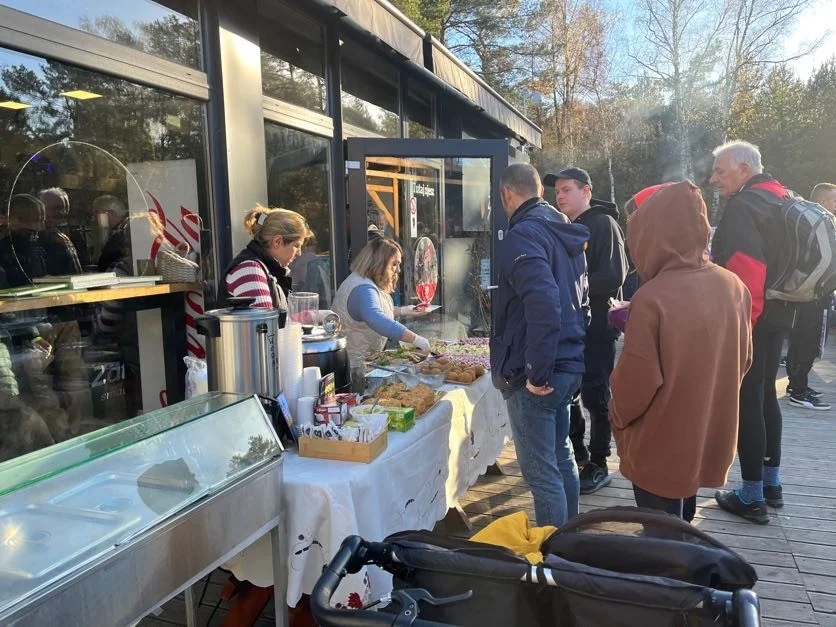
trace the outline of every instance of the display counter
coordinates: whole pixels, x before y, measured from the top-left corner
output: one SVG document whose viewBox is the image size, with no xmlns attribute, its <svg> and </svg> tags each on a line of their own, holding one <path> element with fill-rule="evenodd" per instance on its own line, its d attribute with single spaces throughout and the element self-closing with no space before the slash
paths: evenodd
<svg viewBox="0 0 836 627">
<path fill-rule="evenodd" d="M 492 385 L 489 376 L 483 376 L 471 385 L 446 385 L 441 400 L 415 422 L 415 426 L 405 433 L 389 432 L 388 448 L 370 464 L 343 462 L 301 457 L 294 451 L 286 452 L 282 496 L 283 507 L 288 515 L 284 532 L 286 547 L 282 554 L 287 581 L 286 589 L 276 588 L 276 608 L 281 607 L 282 599 L 294 607 L 303 594 L 310 594 L 324 566 L 336 552 L 345 537 L 355 534 L 371 540 L 381 540 L 391 533 L 412 529 L 432 529 L 497 458 L 511 435 L 505 403 Z M 347 576 L 334 597 L 334 602 L 351 607 L 380 596 L 391 589 L 391 577 L 378 569 Z M 273 584 L 274 576 L 268 544 L 259 542 L 235 557 L 226 566 L 239 578 L 263 587 Z"/>
<path fill-rule="evenodd" d="M 31 625 L 130 625 L 275 528 L 279 524 L 282 472 L 281 444 L 257 397 L 210 393 L 0 464 L 0 624 Z M 274 532 L 274 546 L 278 549 L 279 535 Z M 186 610 L 191 625 L 195 616 Z"/>
<path fill-rule="evenodd" d="M 128 299 L 143 298 L 202 290 L 200 284 L 184 283 L 165 283 L 151 286 L 135 287 L 118 287 L 106 289 L 72 290 L 58 290 L 44 295 L 9 299 L 0 299 L 0 314 L 83 304 L 96 303 Z"/>
</svg>

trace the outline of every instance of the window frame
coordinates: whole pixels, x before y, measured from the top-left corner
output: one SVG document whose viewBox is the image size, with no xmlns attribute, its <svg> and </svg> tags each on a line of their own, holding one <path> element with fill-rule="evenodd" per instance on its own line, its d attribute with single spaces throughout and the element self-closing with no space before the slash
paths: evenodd
<svg viewBox="0 0 836 627">
<path fill-rule="evenodd" d="M 49 58 L 95 72 L 106 74 L 205 102 L 209 100 L 209 81 L 206 73 L 105 39 L 101 37 L 4 6 L 0 6 L 0 46 L 41 57 Z"/>
</svg>

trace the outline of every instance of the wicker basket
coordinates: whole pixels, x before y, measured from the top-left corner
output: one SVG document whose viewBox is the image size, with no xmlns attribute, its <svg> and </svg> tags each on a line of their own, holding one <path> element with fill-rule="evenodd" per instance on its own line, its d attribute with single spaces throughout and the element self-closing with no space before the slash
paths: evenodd
<svg viewBox="0 0 836 627">
<path fill-rule="evenodd" d="M 171 283 L 193 283 L 199 281 L 199 277 L 200 269 L 198 264 L 185 258 L 179 254 L 173 248 L 163 247 L 158 252 L 156 258 L 156 267 L 164 282 Z"/>
</svg>

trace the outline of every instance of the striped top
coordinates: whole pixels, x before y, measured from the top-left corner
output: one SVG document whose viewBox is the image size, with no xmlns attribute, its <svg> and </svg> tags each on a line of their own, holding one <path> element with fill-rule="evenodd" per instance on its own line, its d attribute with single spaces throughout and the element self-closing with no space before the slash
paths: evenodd
<svg viewBox="0 0 836 627">
<path fill-rule="evenodd" d="M 256 307 L 272 309 L 273 305 L 270 284 L 262 264 L 256 261 L 243 261 L 230 270 L 225 279 L 227 290 L 231 296 L 252 298 L 256 299 L 252 306 Z"/>
</svg>

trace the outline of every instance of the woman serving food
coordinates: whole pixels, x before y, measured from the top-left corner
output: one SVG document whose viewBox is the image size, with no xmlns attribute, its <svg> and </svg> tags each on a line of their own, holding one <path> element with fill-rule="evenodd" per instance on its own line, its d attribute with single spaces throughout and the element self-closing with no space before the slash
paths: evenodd
<svg viewBox="0 0 836 627">
<path fill-rule="evenodd" d="M 340 316 L 347 339 L 349 356 L 367 357 L 384 348 L 387 339 L 396 340 L 412 344 L 421 351 L 428 352 L 431 345 L 427 339 L 414 333 L 395 319 L 396 315 L 413 315 L 419 312 L 411 307 L 395 307 L 391 295 L 396 288 L 402 261 L 402 248 L 397 242 L 388 237 L 374 238 L 364 247 L 352 263 L 350 275 L 342 282 L 335 295 L 332 309 Z"/>
</svg>

